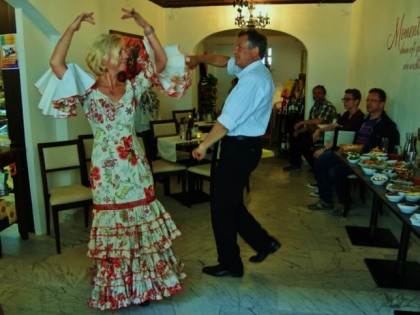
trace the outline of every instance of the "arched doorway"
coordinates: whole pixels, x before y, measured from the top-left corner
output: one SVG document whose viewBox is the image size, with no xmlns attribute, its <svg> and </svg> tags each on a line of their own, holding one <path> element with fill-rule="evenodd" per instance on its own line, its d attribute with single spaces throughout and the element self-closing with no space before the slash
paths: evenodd
<svg viewBox="0 0 420 315">
<path fill-rule="evenodd" d="M 270 56 L 270 66 L 276 90 L 273 99 L 273 103 L 281 100 L 280 95 L 286 81 L 298 79 L 300 74 L 306 74 L 306 68 L 307 50 L 303 43 L 298 39 L 290 35 L 280 31 L 263 29 L 262 32 L 267 37 Z M 209 35 L 200 42 L 196 47 L 196 53 L 201 54 L 205 53 L 212 54 L 232 55 L 233 47 L 239 29 L 231 29 Z M 225 69 L 214 67 L 209 67 L 208 72 L 218 79 L 217 88 L 216 109 L 220 109 L 230 89 L 232 78 L 226 73 Z"/>
<path fill-rule="evenodd" d="M 268 127 L 266 136 L 263 138 L 268 138 L 268 147 L 275 149 L 279 153 L 285 150 L 287 140 L 286 119 L 282 113 L 281 106 L 296 103 L 293 115 L 290 120 L 295 120 L 303 116 L 305 109 L 305 92 L 306 78 L 307 50 L 303 43 L 297 38 L 286 33 L 274 30 L 267 30 L 265 29 L 261 31 L 267 38 L 268 43 L 267 56 L 264 62 L 269 64 L 275 87 L 275 91 L 273 97 L 273 109 L 272 118 Z M 232 55 L 233 50 L 233 46 L 236 40 L 238 29 L 232 29 L 215 33 L 208 36 L 196 45 L 196 54 L 209 54 Z M 205 72 L 217 78 L 217 92 L 214 100 L 216 113 L 220 111 L 231 87 L 232 78 L 227 73 L 225 69 L 214 67 L 208 67 Z M 285 89 L 289 91 L 285 94 L 289 96 L 298 90 L 295 86 L 299 86 L 300 96 L 295 95 L 293 101 L 289 102 L 293 97 L 285 97 L 286 101 L 282 103 Z M 198 109 L 200 113 L 200 106 L 203 101 L 199 86 L 197 98 Z M 297 110 L 297 103 L 299 103 L 299 110 Z M 195 76 L 198 81 L 200 76 Z M 195 84 L 200 85 L 200 81 Z"/>
</svg>

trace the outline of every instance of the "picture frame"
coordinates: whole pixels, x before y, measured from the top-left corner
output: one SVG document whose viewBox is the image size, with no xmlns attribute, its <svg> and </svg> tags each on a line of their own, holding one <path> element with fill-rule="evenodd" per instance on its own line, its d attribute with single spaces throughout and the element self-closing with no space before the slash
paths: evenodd
<svg viewBox="0 0 420 315">
<path fill-rule="evenodd" d="M 127 68 L 126 71 L 119 74 L 119 80 L 122 81 L 130 80 L 134 77 L 141 71 L 141 67 L 137 60 L 140 56 L 147 54 L 144 44 L 143 39 L 144 41 L 144 36 L 133 34 L 128 33 L 115 30 L 110 30 L 109 33 L 114 34 L 120 35 L 122 37 L 128 52 Z"/>
</svg>

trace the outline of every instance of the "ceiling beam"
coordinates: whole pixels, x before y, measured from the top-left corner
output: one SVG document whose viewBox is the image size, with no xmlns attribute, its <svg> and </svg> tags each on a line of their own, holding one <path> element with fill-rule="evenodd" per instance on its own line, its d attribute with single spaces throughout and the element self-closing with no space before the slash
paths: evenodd
<svg viewBox="0 0 420 315">
<path fill-rule="evenodd" d="M 186 7 L 209 6 L 233 5 L 234 0 L 148 0 L 164 8 L 175 8 Z M 336 3 L 351 3 L 357 0 L 254 0 L 254 3 L 259 4 L 307 4 L 311 3 L 313 4 Z"/>
</svg>

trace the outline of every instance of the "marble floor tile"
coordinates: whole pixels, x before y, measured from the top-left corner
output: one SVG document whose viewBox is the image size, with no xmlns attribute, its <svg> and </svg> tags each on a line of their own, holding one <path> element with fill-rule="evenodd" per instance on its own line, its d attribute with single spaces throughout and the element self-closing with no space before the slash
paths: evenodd
<svg viewBox="0 0 420 315">
<path fill-rule="evenodd" d="M 370 218 L 371 195 L 364 205 L 358 198 L 358 188 L 354 189 L 355 205 L 347 218 L 335 216 L 329 211 L 309 211 L 306 206 L 314 201 L 306 184 L 313 181 L 312 174 L 305 168 L 299 171 L 285 173 L 282 169 L 288 162 L 278 158 L 263 159 L 250 179 L 251 192 L 243 194 L 248 208 L 268 231 L 282 242 L 282 248 L 261 264 L 253 264 L 247 259 L 256 253 L 242 240 L 238 238 L 244 263 L 245 273 L 243 278 L 215 278 L 201 273 L 202 266 L 216 264 L 217 258 L 210 220 L 209 203 L 194 205 L 188 209 L 170 197 L 163 196 L 161 184 L 157 183 L 158 198 L 167 208 L 184 234 L 174 244 L 174 250 L 184 263 L 187 276 L 184 282 L 184 291 L 171 298 L 152 303 L 147 307 L 134 307 L 107 313 L 112 314 L 181 315 L 305 315 L 332 314 L 336 315 L 371 314 L 392 315 L 395 310 L 420 311 L 420 291 L 415 291 L 378 288 L 364 263 L 364 258 L 379 258 L 396 259 L 397 249 L 360 247 L 352 245 L 345 230 L 345 225 L 367 226 Z M 89 309 L 86 305 L 91 290 L 87 270 L 92 263 L 86 255 L 89 230 L 85 228 L 80 214 L 72 217 L 64 217 L 61 224 L 62 254 L 57 256 L 53 237 L 31 235 L 29 240 L 23 241 L 19 238 L 16 225 L 0 232 L 3 245 L 3 257 L 0 261 L 0 303 L 6 315 L 92 314 L 100 312 Z M 379 219 L 379 225 L 390 229 L 398 240 L 401 227 L 399 222 L 386 209 Z M 412 235 L 408 256 L 408 260 L 420 262 L 420 241 Z M 176 179 L 171 187 L 178 189 Z"/>
</svg>

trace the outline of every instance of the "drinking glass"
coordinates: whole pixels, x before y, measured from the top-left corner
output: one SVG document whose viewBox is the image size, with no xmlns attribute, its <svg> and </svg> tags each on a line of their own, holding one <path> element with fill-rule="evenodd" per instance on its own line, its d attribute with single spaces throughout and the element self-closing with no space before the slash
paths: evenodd
<svg viewBox="0 0 420 315">
<path fill-rule="evenodd" d="M 416 152 L 414 151 L 410 151 L 409 153 L 408 151 L 406 158 L 406 162 L 408 162 L 410 168 L 414 168 L 416 165 Z"/>
<path fill-rule="evenodd" d="M 381 140 L 381 148 L 384 153 L 388 153 L 388 151 L 389 139 L 385 137 L 384 136 Z"/>
</svg>

